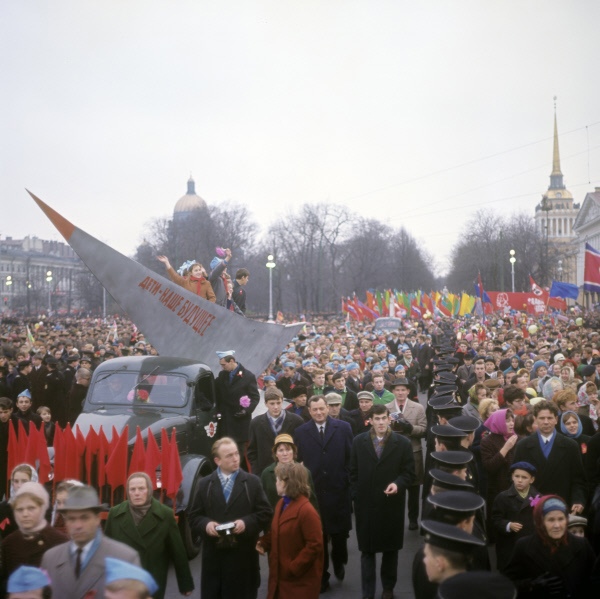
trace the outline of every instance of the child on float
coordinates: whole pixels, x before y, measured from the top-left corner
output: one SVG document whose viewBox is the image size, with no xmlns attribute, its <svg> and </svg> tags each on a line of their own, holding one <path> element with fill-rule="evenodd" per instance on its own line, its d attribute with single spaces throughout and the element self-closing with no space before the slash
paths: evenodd
<svg viewBox="0 0 600 599">
<path fill-rule="evenodd" d="M 156 258 L 165 265 L 169 278 L 175 283 L 181 286 L 189 291 L 214 303 L 217 300 L 211 284 L 206 277 L 206 272 L 203 265 L 193 260 L 188 260 L 181 265 L 177 272 L 174 270 L 166 256 L 161 255 Z"/>
</svg>

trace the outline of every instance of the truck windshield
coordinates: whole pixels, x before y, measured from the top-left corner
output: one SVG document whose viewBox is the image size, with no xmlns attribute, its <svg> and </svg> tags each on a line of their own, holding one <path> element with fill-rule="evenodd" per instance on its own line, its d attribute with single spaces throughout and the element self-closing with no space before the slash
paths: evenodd
<svg viewBox="0 0 600 599">
<path fill-rule="evenodd" d="M 187 402 L 189 390 L 185 376 L 170 374 L 150 375 L 137 372 L 123 371 L 104 372 L 98 377 L 88 395 L 92 404 L 141 405 L 147 405 L 169 407 L 183 407 Z"/>
</svg>

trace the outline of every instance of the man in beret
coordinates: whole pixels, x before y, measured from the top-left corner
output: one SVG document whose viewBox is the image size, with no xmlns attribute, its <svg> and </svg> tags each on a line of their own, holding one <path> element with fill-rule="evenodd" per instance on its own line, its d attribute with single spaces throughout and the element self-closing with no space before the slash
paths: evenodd
<svg viewBox="0 0 600 599">
<path fill-rule="evenodd" d="M 106 580 L 105 592 L 104 599 L 150 599 L 159 589 L 158 585 L 150 573 L 139 567 L 118 559 L 108 557 L 105 558 Z M 184 595 L 189 596 L 192 592 L 190 591 Z"/>
</svg>

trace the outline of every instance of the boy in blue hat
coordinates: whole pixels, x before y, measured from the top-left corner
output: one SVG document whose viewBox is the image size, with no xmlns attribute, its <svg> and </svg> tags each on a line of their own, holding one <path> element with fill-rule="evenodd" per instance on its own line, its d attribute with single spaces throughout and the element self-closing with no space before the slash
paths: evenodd
<svg viewBox="0 0 600 599">
<path fill-rule="evenodd" d="M 8 599 L 49 599 L 52 595 L 50 586 L 52 582 L 46 572 L 38 568 L 27 566 L 21 566 L 12 573 L 8 580 L 7 585 Z"/>
<path fill-rule="evenodd" d="M 105 560 L 105 599 L 148 599 L 158 591 L 158 586 L 151 574 L 142 568 L 131 564 L 125 561 L 108 557 Z M 188 596 L 193 592 L 191 591 L 184 595 Z"/>
</svg>

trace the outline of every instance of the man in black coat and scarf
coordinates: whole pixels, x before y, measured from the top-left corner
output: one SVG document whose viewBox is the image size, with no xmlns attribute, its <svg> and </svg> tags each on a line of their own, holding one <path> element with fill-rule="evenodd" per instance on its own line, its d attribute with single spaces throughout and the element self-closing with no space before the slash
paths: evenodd
<svg viewBox="0 0 600 599">
<path fill-rule="evenodd" d="M 358 544 L 361 552 L 362 597 L 374 597 L 376 584 L 376 553 L 382 553 L 381 575 L 383 590 L 383 599 L 391 599 L 397 579 L 398 551 L 403 548 L 404 515 L 405 511 L 405 491 L 415 480 L 415 466 L 411 442 L 405 437 L 395 433 L 390 428 L 390 417 L 386 406 L 376 405 L 372 407 L 372 430 L 357 436 L 353 442 L 350 466 L 351 493 L 355 508 Z"/>
</svg>

